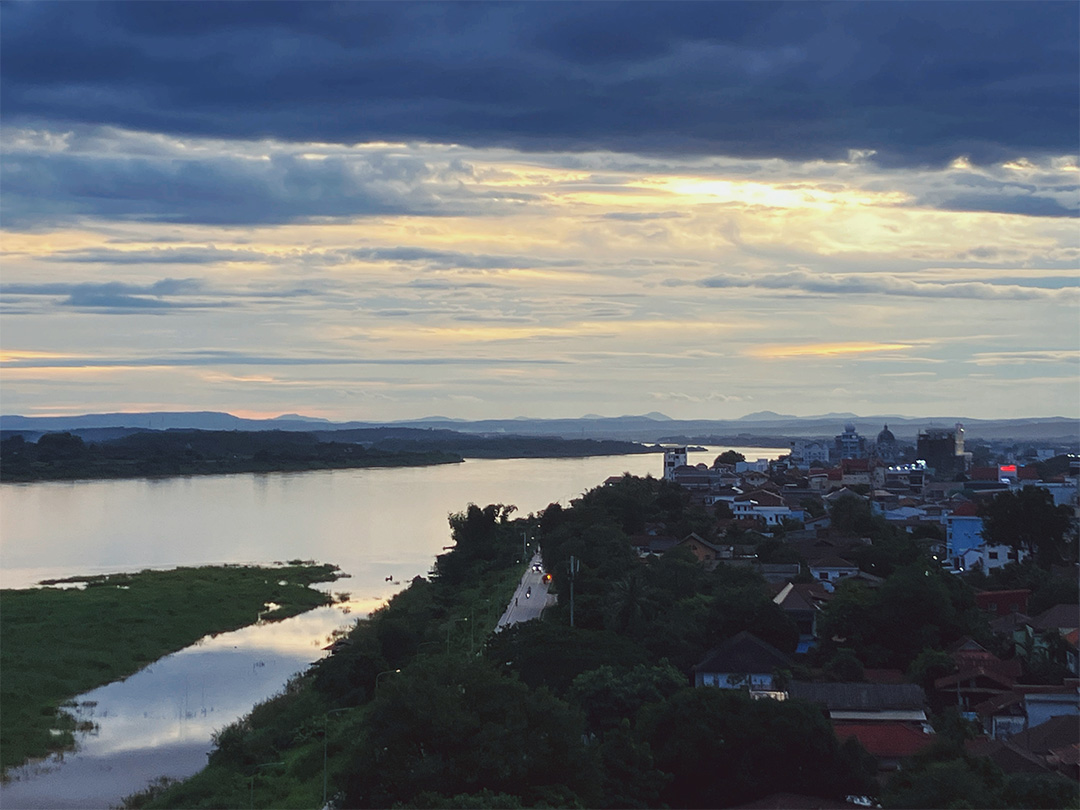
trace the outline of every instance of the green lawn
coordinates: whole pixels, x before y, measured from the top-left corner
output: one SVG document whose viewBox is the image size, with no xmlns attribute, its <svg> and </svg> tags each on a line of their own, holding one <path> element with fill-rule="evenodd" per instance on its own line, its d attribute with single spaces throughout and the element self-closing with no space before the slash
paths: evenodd
<svg viewBox="0 0 1080 810">
<path fill-rule="evenodd" d="M 58 708 L 79 694 L 130 675 L 161 657 L 190 645 L 203 636 L 237 629 L 254 623 L 269 601 L 281 606 L 263 619 L 280 620 L 329 602 L 328 595 L 309 586 L 337 578 L 336 566 L 292 563 L 283 567 L 234 566 L 189 568 L 71 579 L 86 585 L 85 589 L 50 587 L 21 590 L 0 590 L 0 767 L 6 768 L 73 745 L 74 720 Z M 63 728 L 59 736 L 50 729 Z"/>
</svg>

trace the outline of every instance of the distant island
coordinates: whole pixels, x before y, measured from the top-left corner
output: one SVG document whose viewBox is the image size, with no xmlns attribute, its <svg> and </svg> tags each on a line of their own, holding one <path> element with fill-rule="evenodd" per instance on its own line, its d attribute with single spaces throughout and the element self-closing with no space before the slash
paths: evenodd
<svg viewBox="0 0 1080 810">
<path fill-rule="evenodd" d="M 625 441 L 516 436 L 487 437 L 444 431 L 381 428 L 338 431 L 226 430 L 91 428 L 86 430 L 39 434 L 6 430 L 0 443 L 0 482 L 144 477 L 435 465 L 461 462 L 468 458 L 523 458 L 578 457 L 656 452 L 656 448 Z"/>
</svg>

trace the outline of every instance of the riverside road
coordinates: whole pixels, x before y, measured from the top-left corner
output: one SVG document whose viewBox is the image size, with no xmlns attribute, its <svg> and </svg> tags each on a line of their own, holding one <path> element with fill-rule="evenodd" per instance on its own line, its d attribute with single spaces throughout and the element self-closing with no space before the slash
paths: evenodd
<svg viewBox="0 0 1080 810">
<path fill-rule="evenodd" d="M 510 625 L 539 618 L 544 608 L 556 604 L 556 595 L 548 593 L 548 586 L 543 580 L 543 571 L 538 569 L 542 564 L 541 557 L 538 552 L 531 560 L 529 567 L 523 576 L 506 610 L 495 629 L 500 630 Z"/>
</svg>

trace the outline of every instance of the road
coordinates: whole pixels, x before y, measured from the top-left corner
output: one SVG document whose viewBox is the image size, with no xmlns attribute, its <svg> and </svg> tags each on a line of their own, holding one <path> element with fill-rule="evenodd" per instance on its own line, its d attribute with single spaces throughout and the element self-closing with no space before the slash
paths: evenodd
<svg viewBox="0 0 1080 810">
<path fill-rule="evenodd" d="M 497 626 L 496 631 L 510 625 L 539 618 L 544 608 L 556 604 L 556 595 L 548 593 L 548 587 L 543 581 L 543 572 L 534 570 L 534 566 L 541 565 L 541 557 L 538 552 L 532 559 L 528 569 L 523 576 L 515 593 Z M 531 589 L 531 595 L 527 597 L 526 593 Z"/>
</svg>

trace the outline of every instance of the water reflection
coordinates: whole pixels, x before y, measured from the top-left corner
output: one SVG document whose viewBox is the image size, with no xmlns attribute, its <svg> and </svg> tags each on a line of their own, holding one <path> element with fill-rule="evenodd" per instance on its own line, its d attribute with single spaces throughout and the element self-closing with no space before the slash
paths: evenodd
<svg viewBox="0 0 1080 810">
<path fill-rule="evenodd" d="M 157 775 L 183 779 L 204 767 L 213 733 L 248 712 L 254 704 L 279 691 L 290 678 L 321 657 L 333 631 L 359 612 L 361 604 L 338 604 L 280 622 L 266 623 L 204 639 L 191 647 L 157 661 L 126 680 L 95 689 L 77 698 L 77 719 L 95 722 L 96 731 L 80 736 L 78 750 L 11 771 L 12 781 L 0 787 L 0 806 L 7 808 L 105 808 L 115 805 L 125 796 L 144 788 Z"/>
</svg>

